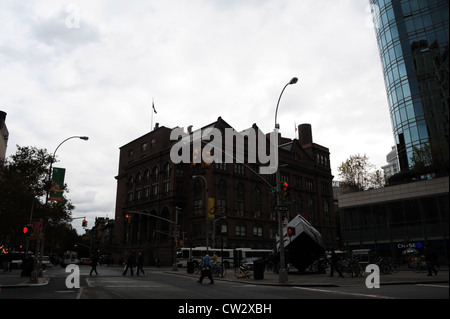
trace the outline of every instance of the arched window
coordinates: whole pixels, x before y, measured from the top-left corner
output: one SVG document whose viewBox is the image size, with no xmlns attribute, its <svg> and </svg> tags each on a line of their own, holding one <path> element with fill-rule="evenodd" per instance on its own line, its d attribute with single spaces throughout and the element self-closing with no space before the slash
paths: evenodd
<svg viewBox="0 0 450 319">
<path fill-rule="evenodd" d="M 136 183 L 137 185 L 141 185 L 142 181 L 142 176 L 141 172 L 138 172 L 136 175 Z"/>
<path fill-rule="evenodd" d="M 171 168 L 169 163 L 165 163 L 163 169 L 162 173 L 163 175 L 163 179 L 170 179 L 171 172 Z"/>
<path fill-rule="evenodd" d="M 143 179 L 144 184 L 148 184 L 150 181 L 150 172 L 147 168 L 144 172 Z"/>
<path fill-rule="evenodd" d="M 151 177 L 151 181 L 152 183 L 156 183 L 158 182 L 159 174 L 159 170 L 158 166 L 155 166 L 152 170 Z"/>
</svg>

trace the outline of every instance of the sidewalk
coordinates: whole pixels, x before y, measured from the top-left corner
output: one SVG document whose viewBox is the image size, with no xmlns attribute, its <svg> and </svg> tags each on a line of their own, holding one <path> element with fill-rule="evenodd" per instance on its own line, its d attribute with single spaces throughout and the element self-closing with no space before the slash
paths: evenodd
<svg viewBox="0 0 450 319">
<path fill-rule="evenodd" d="M 289 273 L 287 282 L 280 282 L 278 274 L 271 272 L 264 272 L 264 279 L 254 279 L 253 273 L 249 278 L 240 278 L 235 275 L 234 268 L 229 268 L 226 272 L 225 278 L 214 278 L 215 281 L 228 281 L 252 284 L 265 285 L 316 287 L 360 286 L 365 284 L 367 273 L 362 277 L 357 277 L 353 278 L 349 277 L 340 278 L 337 274 L 333 277 L 329 277 L 329 273 L 323 274 L 311 273 L 299 274 Z M 436 284 L 449 283 L 449 269 L 446 267 L 440 270 L 437 275 L 427 276 L 427 272 L 416 273 L 406 270 L 402 270 L 396 273 L 385 275 L 380 275 L 380 285 L 418 284 Z M 198 279 L 199 275 L 188 274 L 186 268 L 181 268 L 177 271 L 169 270 L 165 273 L 188 276 Z M 209 283 L 208 277 L 203 282 Z"/>
<path fill-rule="evenodd" d="M 0 288 L 21 287 L 37 287 L 47 285 L 50 279 L 45 277 L 38 277 L 38 283 L 30 283 L 30 277 L 20 277 L 21 271 L 20 269 L 15 269 L 9 272 L 0 271 Z"/>
</svg>

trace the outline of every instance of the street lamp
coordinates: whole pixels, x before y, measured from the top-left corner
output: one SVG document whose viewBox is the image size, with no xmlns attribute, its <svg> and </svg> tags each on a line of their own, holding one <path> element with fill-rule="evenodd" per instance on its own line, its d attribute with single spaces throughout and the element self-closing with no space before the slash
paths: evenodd
<svg viewBox="0 0 450 319">
<path fill-rule="evenodd" d="M 206 250 L 208 254 L 209 241 L 209 237 L 208 234 L 209 230 L 208 215 L 208 189 L 207 182 L 206 178 L 202 175 L 194 175 L 193 174 L 192 179 L 198 178 L 202 178 L 203 179 L 205 183 L 206 195 L 205 207 L 206 223 Z"/>
<path fill-rule="evenodd" d="M 55 160 L 56 153 L 60 146 L 67 141 L 74 138 L 78 138 L 86 141 L 90 138 L 86 136 L 72 136 L 62 141 L 56 148 L 52 155 L 52 156 L 48 173 L 48 180 L 49 184 L 47 186 L 45 202 L 45 205 L 47 209 L 47 211 L 49 210 L 48 203 L 50 193 L 51 181 L 51 177 L 53 161 Z M 38 281 L 37 257 L 39 249 L 40 242 L 41 232 L 44 233 L 44 231 L 43 230 L 39 230 L 37 243 L 36 247 L 36 251 L 34 263 L 34 268 L 30 279 L 32 283 L 37 283 Z M 40 248 L 40 264 L 42 264 L 42 258 L 44 247 L 44 241 Z"/>
<path fill-rule="evenodd" d="M 280 253 L 280 261 L 279 278 L 279 282 L 288 282 L 288 276 L 286 268 L 285 255 L 284 242 L 282 224 L 282 219 L 280 207 L 280 190 L 278 189 L 276 193 L 276 201 L 278 216 L 278 230 L 280 241 L 279 245 Z M 277 121 L 277 117 L 278 109 L 282 94 L 288 85 L 294 84 L 298 82 L 298 78 L 294 77 L 284 86 L 279 97 L 277 104 L 275 115 L 275 124 L 274 131 L 277 143 L 277 156 L 278 154 L 278 130 L 280 127 Z M 279 157 L 277 161 L 276 180 L 276 187 L 279 188 L 280 182 L 279 161 Z"/>
</svg>

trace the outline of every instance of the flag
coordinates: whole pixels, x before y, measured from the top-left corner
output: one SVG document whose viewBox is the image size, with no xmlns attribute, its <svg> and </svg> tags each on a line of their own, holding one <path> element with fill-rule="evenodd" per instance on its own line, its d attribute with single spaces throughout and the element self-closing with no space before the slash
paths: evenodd
<svg viewBox="0 0 450 319">
<path fill-rule="evenodd" d="M 208 219 L 210 220 L 214 220 L 215 218 L 215 214 L 214 209 L 215 199 L 213 198 L 208 198 Z"/>
<path fill-rule="evenodd" d="M 65 169 L 63 168 L 55 168 L 57 167 L 53 168 L 53 169 L 51 185 L 50 194 L 49 200 L 54 201 L 62 201 L 63 195 L 64 185 Z"/>
<path fill-rule="evenodd" d="M 152 100 L 152 107 L 155 114 L 157 114 L 157 112 L 154 105 L 154 103 Z"/>
</svg>

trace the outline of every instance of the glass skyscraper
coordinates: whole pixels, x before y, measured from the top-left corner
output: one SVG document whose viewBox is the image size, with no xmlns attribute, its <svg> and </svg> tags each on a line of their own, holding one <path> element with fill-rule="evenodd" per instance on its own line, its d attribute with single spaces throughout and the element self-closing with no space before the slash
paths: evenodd
<svg viewBox="0 0 450 319">
<path fill-rule="evenodd" d="M 404 172 L 412 171 L 418 158 L 422 159 L 426 166 L 432 167 L 437 175 L 448 175 L 449 133 L 449 0 L 369 0 L 371 6 L 390 110 L 391 123 L 397 148 L 400 170 Z"/>
</svg>

